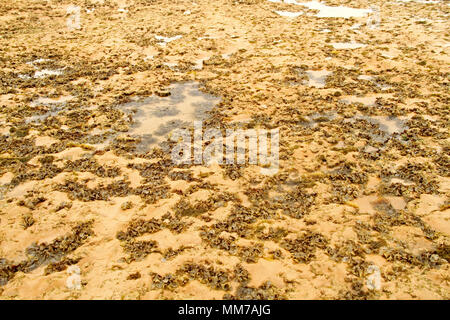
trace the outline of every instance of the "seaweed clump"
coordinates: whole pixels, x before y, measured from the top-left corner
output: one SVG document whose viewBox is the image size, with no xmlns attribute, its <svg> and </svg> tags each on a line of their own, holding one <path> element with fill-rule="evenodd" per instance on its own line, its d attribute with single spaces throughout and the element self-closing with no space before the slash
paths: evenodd
<svg viewBox="0 0 450 320">
<path fill-rule="evenodd" d="M 74 261 L 73 259 L 60 260 L 64 258 L 63 257 L 72 252 L 85 243 L 88 238 L 94 234 L 92 228 L 92 221 L 88 221 L 76 225 L 69 234 L 57 238 L 50 243 L 34 243 L 25 250 L 27 257 L 27 259 L 17 263 L 11 262 L 6 259 L 0 259 L 0 285 L 3 285 L 13 278 L 17 272 L 22 272 L 27 273 L 32 271 L 45 264 L 50 264 L 45 272 L 47 274 L 53 272 L 62 270 Z"/>
<path fill-rule="evenodd" d="M 308 230 L 307 232 L 300 236 L 295 239 L 284 239 L 281 243 L 281 247 L 285 249 L 290 252 L 294 260 L 299 263 L 308 263 L 315 258 L 315 253 L 316 249 L 326 249 L 328 241 L 324 236 L 319 233 L 313 232 Z"/>
<path fill-rule="evenodd" d="M 159 219 L 149 219 L 151 220 L 138 219 L 132 220 L 128 225 L 125 231 L 119 231 L 116 236 L 117 239 L 123 242 L 123 247 L 125 252 L 129 253 L 129 257 L 125 260 L 129 262 L 142 259 L 151 253 L 161 253 L 166 260 L 173 257 L 187 248 L 182 246 L 180 249 L 176 250 L 169 249 L 164 252 L 158 250 L 156 241 L 151 240 L 147 241 L 137 241 L 134 239 L 145 234 L 152 234 L 164 229 L 168 229 L 176 233 L 180 233 L 187 228 L 187 224 L 177 219 L 169 214 L 165 214 Z"/>
<path fill-rule="evenodd" d="M 196 280 L 212 288 L 212 289 L 229 291 L 231 287 L 230 282 L 233 278 L 232 274 L 227 271 L 217 269 L 212 266 L 208 267 L 200 264 L 190 263 L 186 263 L 178 269 L 174 274 L 169 273 L 169 274 L 162 276 L 156 273 L 151 273 L 152 281 L 151 289 L 167 289 L 172 290 L 178 287 L 186 285 L 190 280 Z"/>
<path fill-rule="evenodd" d="M 267 281 L 260 286 L 256 288 L 252 287 L 242 284 L 238 287 L 234 295 L 226 293 L 223 297 L 224 300 L 282 300 L 287 298 L 284 294 L 280 293 L 278 289 L 268 281 Z"/>
</svg>

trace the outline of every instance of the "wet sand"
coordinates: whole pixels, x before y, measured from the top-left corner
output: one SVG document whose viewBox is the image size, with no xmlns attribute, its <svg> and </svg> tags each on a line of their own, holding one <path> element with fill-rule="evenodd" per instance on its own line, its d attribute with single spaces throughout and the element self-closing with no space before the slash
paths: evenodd
<svg viewBox="0 0 450 320">
<path fill-rule="evenodd" d="M 279 0 L 113 1 L 0 1 L 0 58 L 0 299 L 450 299 L 449 116 L 449 1 L 283 1 Z M 192 128 L 192 120 L 203 120 L 204 129 L 280 129 L 279 170 L 274 176 L 263 175 L 259 165 L 176 165 L 171 161 L 169 136 L 174 128 Z M 68 28 L 67 6 L 80 6 L 80 28 Z"/>
</svg>

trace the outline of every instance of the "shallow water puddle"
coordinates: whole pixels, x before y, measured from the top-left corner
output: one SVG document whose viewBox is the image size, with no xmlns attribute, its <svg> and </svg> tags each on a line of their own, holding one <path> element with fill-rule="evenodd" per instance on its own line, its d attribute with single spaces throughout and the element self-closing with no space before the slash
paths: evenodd
<svg viewBox="0 0 450 320">
<path fill-rule="evenodd" d="M 43 70 L 36 71 L 33 76 L 35 78 L 43 78 L 49 76 L 56 75 L 56 76 L 64 74 L 62 70 L 41 69 Z"/>
<path fill-rule="evenodd" d="M 43 121 L 49 117 L 59 115 L 57 114 L 61 111 L 62 107 L 57 107 L 53 108 L 49 111 L 45 112 L 44 114 L 36 115 L 29 117 L 25 120 L 25 123 L 34 123 L 39 122 L 39 123 Z"/>
<path fill-rule="evenodd" d="M 69 95 L 67 96 L 62 96 L 58 98 L 40 97 L 34 100 L 29 104 L 33 105 L 31 106 L 44 105 L 63 104 L 72 99 L 73 99 L 73 96 Z"/>
<path fill-rule="evenodd" d="M 38 64 L 46 62 L 50 62 L 52 60 L 50 59 L 38 58 L 40 59 L 36 59 L 32 61 L 26 62 L 26 64 L 36 67 L 35 65 Z"/>
<path fill-rule="evenodd" d="M 300 125 L 310 128 L 314 128 L 320 125 L 320 123 L 334 120 L 338 118 L 338 114 L 334 111 L 332 112 L 318 113 L 314 113 L 303 117 L 305 121 Z"/>
<path fill-rule="evenodd" d="M 163 47 L 167 46 L 165 45 L 168 45 L 166 44 L 179 39 L 183 37 L 180 35 L 179 35 L 172 37 L 167 37 L 156 35 L 155 34 L 155 39 L 159 41 L 158 44 L 159 45 Z"/>
<path fill-rule="evenodd" d="M 392 135 L 396 133 L 402 133 L 408 128 L 405 124 L 409 117 L 400 117 L 378 116 L 367 116 L 359 114 L 351 118 L 344 120 L 348 122 L 353 122 L 357 120 L 364 120 L 379 126 L 380 130 L 384 132 L 389 135 Z"/>
<path fill-rule="evenodd" d="M 374 81 L 374 77 L 373 76 L 365 75 L 360 75 L 359 77 L 358 75 L 358 80 Z"/>
<path fill-rule="evenodd" d="M 178 62 L 164 62 L 163 65 L 168 67 L 173 70 L 178 66 Z"/>
<path fill-rule="evenodd" d="M 343 6 L 328 6 L 322 3 L 315 1 L 312 1 L 304 3 L 296 3 L 296 4 L 304 6 L 311 10 L 320 10 L 315 16 L 321 18 L 352 18 L 363 17 L 367 15 L 373 11 L 370 9 L 359 9 Z"/>
<path fill-rule="evenodd" d="M 295 18 L 303 14 L 303 12 L 297 12 L 281 11 L 276 11 L 274 12 L 281 16 L 291 18 Z"/>
<path fill-rule="evenodd" d="M 325 87 L 327 77 L 331 75 L 333 72 L 325 70 L 320 70 L 316 71 L 310 70 L 305 71 L 305 72 L 309 78 L 308 84 L 310 87 L 321 88 Z"/>
<path fill-rule="evenodd" d="M 303 6 L 311 10 L 316 10 L 319 12 L 314 16 L 321 18 L 353 18 L 364 17 L 373 11 L 370 9 L 360 9 L 343 6 L 329 6 L 317 1 L 302 2 L 298 2 L 295 0 L 268 0 L 269 2 L 278 3 L 283 2 L 289 4 L 293 4 Z"/>
<path fill-rule="evenodd" d="M 365 44 L 353 42 L 350 42 L 346 43 L 331 43 L 331 44 L 335 49 L 340 50 L 356 49 L 361 48 L 366 46 Z"/>
<path fill-rule="evenodd" d="M 378 82 L 377 81 L 375 77 L 367 75 L 361 75 L 356 79 L 361 80 L 368 81 L 372 82 L 378 87 L 382 90 L 388 90 L 393 88 L 393 86 L 385 84 L 381 84 Z M 365 104 L 364 102 L 361 103 Z M 360 101 L 355 101 L 358 102 Z M 371 105 L 373 104 L 372 102 Z"/>
<path fill-rule="evenodd" d="M 51 116 L 56 116 L 60 112 L 67 102 L 74 98 L 73 96 L 70 95 L 66 96 L 62 96 L 58 98 L 40 97 L 32 101 L 30 105 L 34 107 L 37 106 L 47 106 L 51 109 L 42 114 L 32 116 L 27 118 L 25 122 L 28 123 L 42 122 L 47 118 Z"/>
<path fill-rule="evenodd" d="M 397 2 L 401 2 L 406 3 L 412 2 L 428 4 L 434 4 L 439 3 L 439 0 L 397 0 Z"/>
<path fill-rule="evenodd" d="M 133 136 L 139 137 L 143 140 L 137 148 L 143 151 L 148 150 L 151 146 L 164 141 L 167 137 L 174 129 L 186 127 L 192 125 L 195 120 L 201 121 L 206 118 L 207 112 L 213 108 L 215 104 L 219 102 L 220 98 L 200 91 L 198 83 L 194 82 L 188 82 L 184 83 L 177 83 L 170 86 L 170 95 L 167 97 L 162 97 L 154 96 L 122 105 L 119 108 L 124 111 L 127 115 L 131 115 L 134 122 L 130 127 L 129 134 Z"/>
<path fill-rule="evenodd" d="M 63 74 L 65 72 L 61 69 L 43 69 L 39 70 L 36 70 L 34 74 L 31 77 L 29 76 L 21 74 L 17 76 L 20 78 L 23 79 L 29 79 L 32 77 L 35 78 L 43 78 L 49 76 L 55 75 L 58 76 Z M 39 66 L 35 66 L 40 64 L 45 62 L 49 62 L 52 60 L 50 59 L 45 59 L 41 58 L 28 62 L 27 63 L 27 64 L 32 66 L 36 69 L 39 69 Z"/>
<path fill-rule="evenodd" d="M 39 67 L 39 64 L 53 61 L 50 59 L 46 59 L 40 58 L 27 63 L 28 64 L 32 66 L 36 69 L 38 70 L 34 73 L 33 77 L 36 78 L 42 78 L 47 76 L 56 75 L 61 75 L 64 73 L 63 69 L 49 69 L 45 68 L 43 69 Z"/>
<path fill-rule="evenodd" d="M 372 123 L 378 124 L 381 130 L 391 135 L 395 133 L 401 133 L 407 129 L 406 125 L 405 124 L 405 120 L 399 117 L 376 116 L 370 116 L 372 117 L 365 116 L 360 117 Z"/>
<path fill-rule="evenodd" d="M 202 70 L 204 66 L 204 61 L 210 60 L 211 56 L 207 54 L 201 54 L 193 61 L 194 65 L 192 66 L 192 70 Z"/>
</svg>

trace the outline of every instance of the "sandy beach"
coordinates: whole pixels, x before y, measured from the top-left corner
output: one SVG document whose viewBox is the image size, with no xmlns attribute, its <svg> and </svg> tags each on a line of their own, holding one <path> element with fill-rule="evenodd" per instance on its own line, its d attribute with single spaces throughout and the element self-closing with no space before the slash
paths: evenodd
<svg viewBox="0 0 450 320">
<path fill-rule="evenodd" d="M 450 113 L 450 1 L 400 0 L 297 1 L 267 0 L 108 0 L 0 0 L 0 299 L 371 299 L 450 299 Z M 173 162 L 174 129 L 194 132 L 193 121 L 202 121 L 202 129 L 225 134 L 238 131 L 279 132 L 277 167 L 271 171 L 262 163 Z"/>
</svg>

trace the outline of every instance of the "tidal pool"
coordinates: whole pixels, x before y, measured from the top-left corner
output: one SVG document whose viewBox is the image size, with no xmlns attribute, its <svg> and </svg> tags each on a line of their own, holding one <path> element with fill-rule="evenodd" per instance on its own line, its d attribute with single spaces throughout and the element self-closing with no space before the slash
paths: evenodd
<svg viewBox="0 0 450 320">
<path fill-rule="evenodd" d="M 166 140 L 170 133 L 175 129 L 192 126 L 194 121 L 203 121 L 207 116 L 207 112 L 211 110 L 220 100 L 218 97 L 201 92 L 197 82 L 185 82 L 183 83 L 176 83 L 170 86 L 170 95 L 166 97 L 153 96 L 121 105 L 119 107 L 126 115 L 131 117 L 132 123 L 128 132 L 131 136 L 140 137 L 142 141 L 138 146 L 138 150 L 147 151 L 151 147 Z"/>
<path fill-rule="evenodd" d="M 295 0 L 268 0 L 269 2 L 278 3 L 284 2 L 284 3 L 297 5 L 305 7 L 308 9 L 318 11 L 318 13 L 314 15 L 319 18 L 353 18 L 364 17 L 371 13 L 372 13 L 372 9 L 365 9 L 353 8 L 345 6 L 329 6 L 317 1 L 302 2 L 298 2 Z"/>
</svg>

